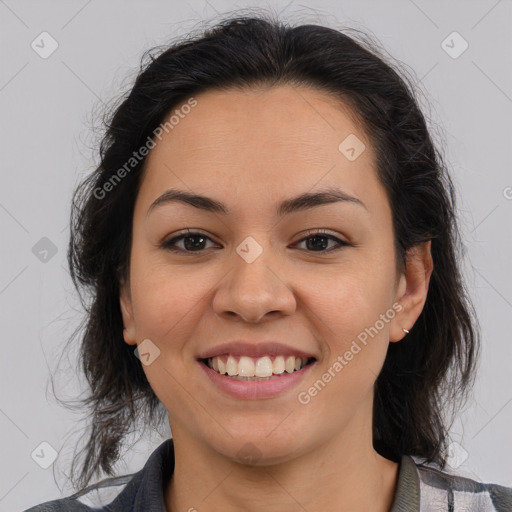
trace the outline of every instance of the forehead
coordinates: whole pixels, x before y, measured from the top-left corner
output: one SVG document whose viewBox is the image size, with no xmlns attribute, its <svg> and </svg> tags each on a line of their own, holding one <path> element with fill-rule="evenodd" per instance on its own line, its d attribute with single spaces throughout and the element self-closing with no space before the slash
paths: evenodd
<svg viewBox="0 0 512 512">
<path fill-rule="evenodd" d="M 140 193 L 143 200 L 150 201 L 167 188 L 179 185 L 206 194 L 212 190 L 236 198 L 242 193 L 244 200 L 260 202 L 275 197 L 289 196 L 312 190 L 317 186 L 338 186 L 351 195 L 366 196 L 369 202 L 383 199 L 383 191 L 376 178 L 375 155 L 370 143 L 357 118 L 348 106 L 330 94 L 310 87 L 282 85 L 241 90 L 211 90 L 193 96 L 197 103 L 191 108 L 182 110 L 180 104 L 172 109 L 175 114 L 173 127 L 162 133 L 161 140 L 155 139 L 156 145 L 149 153 L 145 165 L 145 173 Z"/>
</svg>

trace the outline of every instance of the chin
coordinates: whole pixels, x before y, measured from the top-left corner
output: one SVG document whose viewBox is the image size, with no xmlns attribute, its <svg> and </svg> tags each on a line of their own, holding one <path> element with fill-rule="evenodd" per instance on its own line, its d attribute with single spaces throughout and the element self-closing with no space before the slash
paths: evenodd
<svg viewBox="0 0 512 512">
<path fill-rule="evenodd" d="M 246 430 L 243 435 L 236 435 L 225 437 L 219 444 L 211 441 L 211 445 L 218 453 L 235 462 L 250 466 L 267 466 L 274 465 L 289 461 L 297 456 L 299 452 L 300 442 L 296 436 L 287 435 L 284 431 L 282 436 L 275 436 L 271 439 L 262 435 L 255 434 L 249 436 Z"/>
</svg>

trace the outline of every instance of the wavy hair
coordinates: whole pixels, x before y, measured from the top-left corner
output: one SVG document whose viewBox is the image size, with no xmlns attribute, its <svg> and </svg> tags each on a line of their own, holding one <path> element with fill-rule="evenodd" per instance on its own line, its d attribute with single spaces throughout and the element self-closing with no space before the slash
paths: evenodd
<svg viewBox="0 0 512 512">
<path fill-rule="evenodd" d="M 338 30 L 315 24 L 291 26 L 270 15 L 231 15 L 197 35 L 145 52 L 133 86 L 105 119 L 105 130 L 100 146 L 100 164 L 75 190 L 72 202 L 68 259 L 71 276 L 87 313 L 80 336 L 80 363 L 90 388 L 82 403 L 89 411 L 90 422 L 84 460 L 77 469 L 73 460 L 72 477 L 75 487 L 84 487 L 100 470 L 112 476 L 122 442 L 138 419 L 151 426 L 162 420 L 164 412 L 144 373 L 132 347 L 124 342 L 119 298 L 120 283 L 128 276 L 132 218 L 145 161 L 145 157 L 105 195 L 98 193 L 146 141 L 174 107 L 200 91 L 286 84 L 315 87 L 348 105 L 376 150 L 378 177 L 386 191 L 391 208 L 398 270 L 405 268 L 407 249 L 430 239 L 434 267 L 424 309 L 404 342 L 391 344 L 375 386 L 373 418 L 374 448 L 389 458 L 397 459 L 403 454 L 415 455 L 444 468 L 450 423 L 446 406 L 460 407 L 473 383 L 480 337 L 476 317 L 459 266 L 463 256 L 456 214 L 454 187 L 440 150 L 434 143 L 419 105 L 413 81 L 385 59 L 377 44 L 355 29 Z"/>
</svg>

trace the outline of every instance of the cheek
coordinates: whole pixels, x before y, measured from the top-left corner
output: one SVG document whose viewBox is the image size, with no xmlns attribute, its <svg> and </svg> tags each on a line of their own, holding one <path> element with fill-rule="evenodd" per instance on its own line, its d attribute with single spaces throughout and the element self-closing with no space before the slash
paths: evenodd
<svg viewBox="0 0 512 512">
<path fill-rule="evenodd" d="M 146 259 L 139 262 L 135 259 L 131 276 L 132 282 L 132 297 L 138 341 L 149 339 L 156 345 L 159 354 L 150 365 L 143 365 L 143 370 L 152 388 L 159 399 L 169 411 L 189 410 L 191 396 L 182 390 L 189 388 L 188 375 L 192 361 L 192 348 L 189 342 L 194 336 L 207 300 L 208 282 L 188 269 L 150 261 Z M 135 263 L 142 263 L 138 267 Z"/>
<path fill-rule="evenodd" d="M 366 329 L 374 325 L 381 315 L 390 309 L 394 290 L 394 275 L 389 269 L 371 265 L 354 264 L 331 269 L 327 272 L 317 271 L 313 278 L 303 279 L 300 287 L 301 293 L 301 300 L 307 305 L 307 309 L 313 312 L 312 320 L 320 328 L 324 338 L 333 340 L 343 348 L 348 338 L 353 338 Z M 380 330 L 387 331 L 387 323 L 385 328 Z"/>
<path fill-rule="evenodd" d="M 344 266 L 328 273 L 317 272 L 313 281 L 304 280 L 303 299 L 312 313 L 311 320 L 324 350 L 321 381 L 326 382 L 325 389 L 320 382 L 317 387 L 321 390 L 323 404 L 336 403 L 341 407 L 324 411 L 325 414 L 343 415 L 354 408 L 371 390 L 384 362 L 389 344 L 389 324 L 395 313 L 392 308 L 393 286 L 394 275 L 391 264 L 381 260 Z"/>
<path fill-rule="evenodd" d="M 311 399 L 310 409 L 325 425 L 317 428 L 330 428 L 326 425 L 338 425 L 349 421 L 361 403 L 367 399 L 372 390 L 385 359 L 389 342 L 388 329 L 389 323 L 382 321 L 380 315 L 386 312 L 389 307 L 389 291 L 385 285 L 359 273 L 341 275 L 331 279 L 316 281 L 321 285 L 308 290 L 308 309 L 312 310 L 311 321 L 323 350 L 321 365 L 317 374 L 301 388 L 303 400 Z"/>
<path fill-rule="evenodd" d="M 187 330 L 187 326 L 193 325 L 197 316 L 201 314 L 204 300 L 207 300 L 208 290 L 211 285 L 205 277 L 204 273 L 196 269 L 174 266 L 164 263 L 146 261 L 146 264 L 134 265 L 132 275 L 132 296 L 134 303 L 134 314 L 139 336 L 152 337 L 166 344 L 169 339 L 181 339 L 179 333 L 184 334 Z"/>
</svg>

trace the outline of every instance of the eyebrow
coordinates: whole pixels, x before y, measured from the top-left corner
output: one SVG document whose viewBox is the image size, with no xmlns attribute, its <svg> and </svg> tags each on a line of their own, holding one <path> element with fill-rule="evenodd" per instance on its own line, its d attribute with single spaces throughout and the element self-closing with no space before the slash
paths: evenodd
<svg viewBox="0 0 512 512">
<path fill-rule="evenodd" d="M 305 193 L 295 197 L 283 201 L 277 206 L 276 213 L 279 217 L 286 215 L 320 206 L 339 202 L 357 205 L 367 210 L 365 204 L 358 198 L 351 196 L 339 189 L 335 188 L 330 188 L 312 193 Z M 219 214 L 228 215 L 230 212 L 226 205 L 221 202 L 203 195 L 188 192 L 183 190 L 175 189 L 169 189 L 160 196 L 148 207 L 147 216 L 157 207 L 174 202 L 181 202 L 202 210 Z"/>
</svg>

